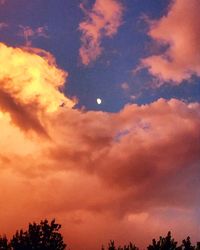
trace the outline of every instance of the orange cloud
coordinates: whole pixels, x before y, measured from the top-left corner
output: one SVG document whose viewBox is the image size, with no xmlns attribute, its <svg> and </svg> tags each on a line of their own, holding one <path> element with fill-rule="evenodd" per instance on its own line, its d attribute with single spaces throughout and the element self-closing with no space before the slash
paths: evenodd
<svg viewBox="0 0 200 250">
<path fill-rule="evenodd" d="M 88 249 L 97 249 L 110 239 L 119 239 L 119 244 L 138 238 L 137 244 L 145 245 L 156 234 L 164 233 L 169 229 L 180 230 L 181 234 L 188 233 L 188 228 L 192 229 L 193 236 L 197 237 L 199 231 L 195 226 L 194 207 L 199 207 L 199 178 L 200 124 L 199 120 L 200 108 L 199 103 L 192 103 L 188 104 L 174 99 L 168 101 L 161 99 L 151 104 L 141 106 L 128 104 L 124 109 L 117 113 L 112 113 L 76 110 L 72 108 L 74 103 L 59 91 L 59 87 L 64 84 L 67 73 L 59 69 L 56 65 L 53 57 L 46 52 L 34 49 L 14 48 L 1 44 L 0 49 L 0 109 L 0 177 L 1 199 L 0 209 L 1 233 L 12 234 L 16 228 L 25 227 L 29 221 L 55 217 L 62 223 L 66 242 L 74 249 L 81 249 L 83 245 Z M 172 211 L 176 212 L 176 220 L 170 220 Z M 47 134 L 52 140 L 48 140 L 40 134 Z M 23 133 L 32 130 L 36 133 Z M 66 106 L 59 107 L 64 102 Z M 77 234 L 79 239 L 77 243 Z"/>
<path fill-rule="evenodd" d="M 67 73 L 57 68 L 53 61 L 50 54 L 43 52 L 43 57 L 39 54 L 42 54 L 42 50 L 29 50 L 9 47 L 1 43 L 0 46 L 0 64 L 2 65 L 0 69 L 0 106 L 3 112 L 8 112 L 15 123 L 25 130 L 35 130 L 43 132 L 42 116 L 46 113 L 56 111 L 61 104 L 65 103 L 71 107 L 74 103 L 57 90 L 64 84 Z"/>
<path fill-rule="evenodd" d="M 164 80 L 169 81 L 173 81 L 173 84 L 180 84 L 184 80 L 190 79 L 192 75 L 200 76 L 200 59 L 199 55 L 200 47 L 200 32 L 199 28 L 200 18 L 199 14 L 200 10 L 200 4 L 198 0 L 192 0 L 188 2 L 188 0 L 177 0 L 173 1 L 167 14 L 160 19 L 156 21 L 151 22 L 150 27 L 149 36 L 157 42 L 169 46 L 163 54 L 159 55 L 153 55 L 142 60 L 142 66 L 147 67 L 150 73 Z"/>
<path fill-rule="evenodd" d="M 165 213 L 170 213 L 171 209 L 175 209 L 182 218 L 186 218 L 187 211 L 192 212 L 191 207 L 198 205 L 199 185 L 196 181 L 200 177 L 198 168 L 200 144 L 199 104 L 187 104 L 176 100 L 166 101 L 161 99 L 154 103 L 145 106 L 127 105 L 120 113 L 114 114 L 99 112 L 84 112 L 68 108 L 59 109 L 45 117 L 48 124 L 45 128 L 52 140 L 48 141 L 43 138 L 31 137 L 18 130 L 15 124 L 11 123 L 8 114 L 1 113 L 0 130 L 4 131 L 0 141 L 1 155 L 0 154 L 1 169 L 0 179 L 2 194 L 2 199 L 8 201 L 1 204 L 0 218 L 3 231 L 11 233 L 16 227 L 25 226 L 30 220 L 38 220 L 42 217 L 57 217 L 62 223 L 66 241 L 74 248 L 81 249 L 82 243 L 89 249 L 96 249 L 110 238 L 117 238 L 122 243 L 132 238 L 132 229 L 140 244 L 146 244 L 149 239 L 157 234 L 172 229 L 181 229 L 183 233 L 188 233 L 181 228 L 184 223 L 183 219 L 177 223 L 172 221 L 163 224 Z M 188 215 L 188 222 L 196 224 L 190 220 L 192 215 Z M 198 231 L 193 230 L 193 234 L 196 238 Z M 79 234 L 79 243 L 74 237 Z M 95 232 L 91 239 L 87 237 Z M 147 230 L 144 234 L 144 225 Z M 159 210 L 159 216 L 155 210 Z M 12 219 L 12 223 L 7 222 Z"/>
<path fill-rule="evenodd" d="M 103 49 L 101 45 L 102 39 L 104 37 L 111 37 L 117 33 L 118 29 L 122 23 L 122 19 L 123 9 L 122 5 L 120 4 L 118 0 L 96 0 L 93 6 L 91 12 L 84 9 L 83 5 L 81 5 L 82 10 L 84 11 L 87 19 L 79 24 L 79 28 L 82 33 L 81 39 L 82 45 L 79 51 L 82 63 L 85 65 L 87 65 L 91 62 L 96 60 L 101 54 Z"/>
</svg>

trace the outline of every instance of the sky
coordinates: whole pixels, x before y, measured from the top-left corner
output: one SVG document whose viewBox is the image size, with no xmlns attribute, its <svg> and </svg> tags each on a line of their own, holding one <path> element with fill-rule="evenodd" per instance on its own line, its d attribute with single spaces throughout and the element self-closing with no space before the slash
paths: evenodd
<svg viewBox="0 0 200 250">
<path fill-rule="evenodd" d="M 199 203 L 200 187 L 200 74 L 200 4 L 199 0 L 43 0 L 0 0 L 0 190 L 1 194 L 0 213 L 0 233 L 10 236 L 19 228 L 25 228 L 29 222 L 55 218 L 62 224 L 62 232 L 66 242 L 72 250 L 96 250 L 113 238 L 119 245 L 132 241 L 143 249 L 154 238 L 171 230 L 176 239 L 180 240 L 190 235 L 194 243 L 199 240 L 200 230 L 199 220 L 200 216 Z M 101 103 L 96 102 L 99 97 Z"/>
</svg>

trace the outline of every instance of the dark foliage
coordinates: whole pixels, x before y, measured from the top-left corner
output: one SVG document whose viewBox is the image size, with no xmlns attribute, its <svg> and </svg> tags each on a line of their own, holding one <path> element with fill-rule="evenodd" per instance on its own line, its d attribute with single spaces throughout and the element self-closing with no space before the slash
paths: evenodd
<svg viewBox="0 0 200 250">
<path fill-rule="evenodd" d="M 150 245 L 148 246 L 148 250 L 173 250 L 177 249 L 177 242 L 174 241 L 171 236 L 171 232 L 168 232 L 167 236 L 165 237 L 160 236 L 159 240 L 157 242 L 154 238 L 152 241 L 152 245 Z"/>
<path fill-rule="evenodd" d="M 188 237 L 181 242 L 183 243 L 179 246 L 178 246 L 176 241 L 172 238 L 171 233 L 172 232 L 168 232 L 167 236 L 163 237 L 161 236 L 160 235 L 159 240 L 153 239 L 151 244 L 147 247 L 147 250 L 200 250 L 200 241 L 199 243 L 198 241 L 196 246 L 191 245 L 190 237 Z M 102 246 L 102 250 L 139 250 L 136 246 L 131 243 L 122 247 L 121 246 L 117 247 L 116 248 L 115 243 L 114 241 L 110 241 L 106 249 L 103 247 Z"/>
<path fill-rule="evenodd" d="M 148 246 L 148 250 L 200 250 L 200 242 L 197 242 L 197 243 L 196 247 L 191 244 L 190 238 L 189 236 L 185 239 L 183 240 L 181 245 L 179 246 L 177 246 L 177 242 L 172 238 L 171 233 L 172 232 L 168 232 L 167 236 L 165 237 L 160 236 L 160 238 L 157 242 L 154 238 L 152 241 L 152 245 L 150 245 Z"/>
<path fill-rule="evenodd" d="M 108 245 L 108 248 L 106 249 L 111 250 L 139 250 L 137 247 L 130 242 L 128 245 L 124 245 L 123 247 L 119 246 L 120 247 L 116 247 L 114 241 L 110 241 Z M 103 250 L 105 250 L 103 246 L 102 249 Z"/>
<path fill-rule="evenodd" d="M 196 250 L 200 250 L 200 242 L 197 242 L 197 245 Z"/>
<path fill-rule="evenodd" d="M 8 240 L 6 236 L 2 237 L 0 235 L 0 250 L 6 250 L 11 249 L 9 247 Z"/>
<path fill-rule="evenodd" d="M 185 239 L 182 241 L 183 245 L 182 243 L 183 250 L 195 250 L 195 246 L 192 246 L 189 235 L 185 241 Z"/>
<path fill-rule="evenodd" d="M 55 223 L 55 220 L 52 220 L 49 224 L 48 220 L 44 220 L 37 224 L 38 223 L 29 224 L 28 230 L 26 231 L 21 230 L 16 232 L 16 233 L 9 242 L 6 236 L 0 237 L 0 250 L 62 250 L 66 249 L 66 245 L 63 241 L 63 238 L 59 231 L 62 225 Z M 189 236 L 183 240 L 181 245 L 177 247 L 177 242 L 173 239 L 169 231 L 166 237 L 160 236 L 159 240 L 153 239 L 151 244 L 147 247 L 147 250 L 200 250 L 200 242 L 197 242 L 196 246 L 192 245 L 191 241 Z M 135 245 L 130 242 L 128 245 L 120 246 L 116 246 L 114 241 L 110 241 L 105 249 L 103 246 L 101 250 L 139 250 Z"/>
<path fill-rule="evenodd" d="M 40 224 L 32 223 L 34 224 L 29 224 L 28 230 L 26 231 L 21 230 L 16 232 L 16 233 L 10 241 L 9 244 L 6 237 L 2 238 L 0 238 L 0 249 L 5 250 L 63 250 L 67 247 L 66 246 L 63 241 L 63 237 L 62 236 L 59 232 L 61 225 L 55 223 L 55 220 L 53 220 L 49 223 L 48 224 L 48 220 L 45 220 L 40 222 Z"/>
</svg>

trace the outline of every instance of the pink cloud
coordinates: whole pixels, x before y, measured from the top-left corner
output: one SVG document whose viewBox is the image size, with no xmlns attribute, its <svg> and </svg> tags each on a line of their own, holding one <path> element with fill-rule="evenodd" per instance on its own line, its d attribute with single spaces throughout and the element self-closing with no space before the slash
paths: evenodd
<svg viewBox="0 0 200 250">
<path fill-rule="evenodd" d="M 130 87 L 129 86 L 127 82 L 123 82 L 121 85 L 121 87 L 124 91 L 128 91 Z"/>
<path fill-rule="evenodd" d="M 1 22 L 0 25 L 0 30 L 8 27 L 8 24 L 7 24 L 3 22 Z"/>
<path fill-rule="evenodd" d="M 0 4 L 3 4 L 1 5 L 5 4 L 6 0 L 0 0 Z"/>
<path fill-rule="evenodd" d="M 169 46 L 163 54 L 150 56 L 142 60 L 142 65 L 148 68 L 149 72 L 162 80 L 167 81 L 171 80 L 173 84 L 180 84 L 184 80 L 190 79 L 192 75 L 200 76 L 200 59 L 199 55 L 200 47 L 200 32 L 199 28 L 200 18 L 199 14 L 200 10 L 200 4 L 198 0 L 192 0 L 188 2 L 188 0 L 174 0 L 170 6 L 168 13 L 160 19 L 156 21 L 150 21 L 150 27 L 149 36 L 157 42 Z"/>
<path fill-rule="evenodd" d="M 89 12 L 88 10 L 84 9 L 83 5 L 80 6 L 85 13 L 86 17 L 84 21 L 79 24 L 79 28 L 82 33 L 81 39 L 82 45 L 79 51 L 80 57 L 83 64 L 87 65 L 91 62 L 96 60 L 101 54 L 103 49 L 101 45 L 103 37 L 112 37 L 117 33 L 118 29 L 122 23 L 123 7 L 118 0 L 96 0 L 92 8 Z"/>
<path fill-rule="evenodd" d="M 47 31 L 46 27 L 39 27 L 35 29 L 32 29 L 32 28 L 28 26 L 25 27 L 21 25 L 19 26 L 21 30 L 20 35 L 24 37 L 25 41 L 25 44 L 27 47 L 32 45 L 32 43 L 31 39 L 33 39 L 35 37 L 41 37 L 48 38 Z"/>
</svg>

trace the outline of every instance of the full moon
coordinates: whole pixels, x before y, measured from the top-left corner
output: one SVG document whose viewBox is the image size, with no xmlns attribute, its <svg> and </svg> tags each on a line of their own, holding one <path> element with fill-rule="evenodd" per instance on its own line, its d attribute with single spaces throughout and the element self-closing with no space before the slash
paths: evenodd
<svg viewBox="0 0 200 250">
<path fill-rule="evenodd" d="M 96 101 L 99 106 L 102 102 L 103 101 L 99 98 L 97 98 Z"/>
</svg>

